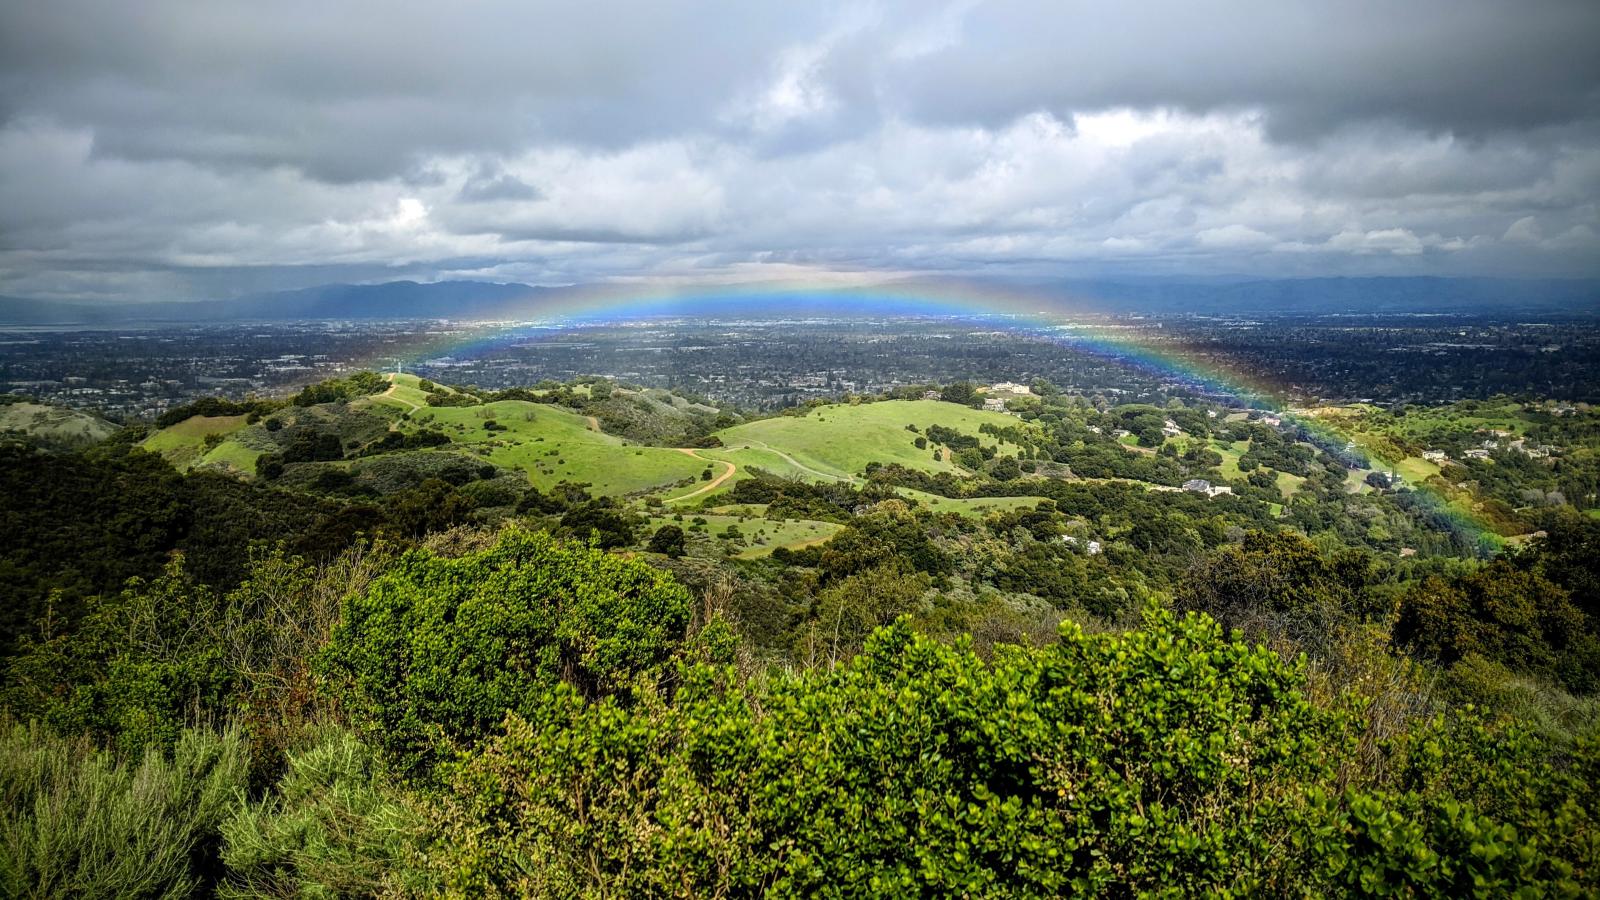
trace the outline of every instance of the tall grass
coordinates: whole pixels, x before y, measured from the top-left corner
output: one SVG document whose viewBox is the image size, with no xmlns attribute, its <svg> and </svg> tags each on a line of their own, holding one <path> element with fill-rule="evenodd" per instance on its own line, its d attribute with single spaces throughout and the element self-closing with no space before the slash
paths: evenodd
<svg viewBox="0 0 1600 900">
<path fill-rule="evenodd" d="M 371 750 L 346 731 L 332 731 L 317 746 L 290 756 L 288 768 L 276 791 L 258 803 L 243 803 L 222 827 L 228 876 L 218 887 L 218 896 L 230 900 L 263 897 L 367 897 L 387 895 L 423 895 L 434 893 L 419 865 L 427 827 L 422 813 L 388 788 Z"/>
<path fill-rule="evenodd" d="M 192 895 L 215 863 L 220 824 L 235 805 L 247 779 L 247 747 L 238 732 L 185 731 L 168 756 L 153 748 L 136 760 L 126 760 L 80 739 L 66 740 L 36 725 L 0 724 L 0 895 L 19 898 L 92 897 L 186 897 Z"/>
</svg>

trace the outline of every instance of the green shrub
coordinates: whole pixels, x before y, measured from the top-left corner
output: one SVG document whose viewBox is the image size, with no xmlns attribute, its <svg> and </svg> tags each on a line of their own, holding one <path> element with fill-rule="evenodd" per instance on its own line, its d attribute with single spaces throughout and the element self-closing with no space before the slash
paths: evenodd
<svg viewBox="0 0 1600 900">
<path fill-rule="evenodd" d="M 1413 585 L 1403 597 L 1393 631 L 1395 644 L 1422 658 L 1449 665 L 1475 654 L 1500 663 L 1515 671 L 1559 683 L 1572 692 L 1590 694 L 1600 687 L 1600 642 L 1581 606 L 1594 601 L 1582 597 L 1577 604 L 1568 592 L 1535 571 L 1526 571 L 1505 560 L 1497 560 L 1464 576 L 1453 578 L 1431 576 Z"/>
<path fill-rule="evenodd" d="M 189 897 L 196 891 L 212 861 L 220 823 L 244 787 L 247 767 L 245 745 L 236 731 L 220 735 L 190 729 L 175 742 L 170 759 L 152 747 L 138 762 L 125 761 L 110 752 L 93 749 L 86 740 L 65 740 L 36 725 L 12 725 L 0 734 L 0 894 L 10 897 Z"/>
<path fill-rule="evenodd" d="M 1264 648 L 1226 639 L 1211 619 L 1152 611 L 1137 632 L 1090 635 L 1068 622 L 1053 647 L 997 649 L 993 660 L 914 634 L 904 623 L 877 632 L 849 664 L 741 689 L 730 671 L 693 668 L 672 702 L 647 696 L 630 708 L 560 688 L 531 716 L 508 715 L 503 736 L 486 743 L 457 771 L 440 859 L 456 896 L 1023 896 L 1508 896 L 1581 895 L 1594 880 L 1600 847 L 1594 790 L 1600 759 L 1591 740 L 1564 756 L 1527 733 L 1459 719 L 1425 723 L 1386 747 L 1384 764 L 1355 772 L 1359 718 L 1312 705 L 1302 667 Z"/>
<path fill-rule="evenodd" d="M 363 593 L 349 599 L 322 662 L 350 712 L 399 770 L 413 777 L 497 729 L 508 709 L 530 716 L 550 687 L 562 680 L 591 698 L 630 690 L 636 678 L 658 679 L 683 640 L 690 618 L 691 596 L 667 574 L 640 563 L 581 546 L 560 543 L 546 534 L 509 529 L 491 550 L 446 560 L 422 550 L 408 553 Z"/>
<path fill-rule="evenodd" d="M 646 702 L 630 711 L 612 702 L 587 703 L 566 690 L 530 718 L 508 718 L 506 734 L 474 755 L 458 777 L 458 804 L 445 845 L 459 894 L 586 895 L 720 894 L 924 896 L 1058 896 L 1071 893 L 1278 891 L 1292 889 L 1297 870 L 1280 856 L 1293 822 L 1283 813 L 1303 783 L 1330 778 L 1326 752 L 1339 743 L 1331 722 L 1299 693 L 1300 672 L 1268 651 L 1225 641 L 1210 620 L 1159 615 L 1142 632 L 1092 636 L 1065 625 L 1059 644 L 1039 651 L 1010 648 L 987 665 L 969 649 L 919 637 L 902 624 L 876 633 L 861 654 L 838 670 L 779 680 L 766 693 L 746 698 L 714 669 L 696 669 L 674 703 Z"/>
<path fill-rule="evenodd" d="M 179 555 L 161 576 L 148 582 L 133 578 L 121 595 L 99 602 L 78 629 L 37 643 L 29 642 L 7 672 L 6 699 L 9 710 L 20 718 L 39 719 L 62 734 L 86 734 L 133 757 L 149 746 L 171 747 L 189 726 L 226 718 L 225 703 L 234 682 L 216 627 L 223 604 L 212 590 L 194 581 Z"/>
<path fill-rule="evenodd" d="M 308 751 L 291 755 L 287 771 L 274 792 L 259 803 L 247 803 L 221 826 L 225 842 L 222 856 L 229 872 L 217 895 L 224 898 L 269 897 L 361 897 L 403 890 L 419 893 L 427 887 L 415 865 L 426 830 L 423 814 L 387 785 L 371 751 L 348 732 L 334 732 Z"/>
<path fill-rule="evenodd" d="M 369 371 L 361 371 L 341 379 L 332 379 L 306 386 L 289 401 L 295 406 L 304 407 L 347 400 L 380 392 L 386 389 L 388 383 L 384 377 Z"/>
</svg>

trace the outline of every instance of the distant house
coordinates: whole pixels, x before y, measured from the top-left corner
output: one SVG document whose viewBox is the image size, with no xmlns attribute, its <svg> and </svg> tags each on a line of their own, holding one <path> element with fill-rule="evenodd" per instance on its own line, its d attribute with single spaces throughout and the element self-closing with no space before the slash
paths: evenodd
<svg viewBox="0 0 1600 900">
<path fill-rule="evenodd" d="M 1000 393 L 1007 393 L 1021 395 L 1031 395 L 1031 390 L 1028 386 L 1007 381 L 993 384 L 989 388 L 989 392 Z"/>
<path fill-rule="evenodd" d="M 1269 415 L 1263 417 L 1261 421 L 1265 424 L 1271 426 L 1277 426 L 1281 425 L 1281 417 Z"/>
<path fill-rule="evenodd" d="M 1488 459 L 1490 455 L 1487 449 L 1474 448 L 1465 451 L 1464 457 L 1471 459 Z"/>
<path fill-rule="evenodd" d="M 923 398 L 925 400 L 937 400 L 941 399 L 941 392 L 936 390 L 929 390 L 924 393 Z"/>
<path fill-rule="evenodd" d="M 992 397 L 986 398 L 983 402 L 983 407 L 986 411 L 1005 412 L 1005 399 Z"/>
<path fill-rule="evenodd" d="M 1101 426 L 1091 425 L 1086 428 L 1093 433 L 1098 434 L 1102 434 L 1103 432 Z"/>
<path fill-rule="evenodd" d="M 1233 490 L 1231 486 L 1218 485 L 1209 487 L 1206 491 L 1208 497 L 1215 497 L 1223 495 L 1233 495 Z"/>
<path fill-rule="evenodd" d="M 1182 484 L 1182 490 L 1191 492 L 1204 493 L 1209 493 L 1212 487 L 1208 480 L 1202 479 L 1191 479 Z"/>
<path fill-rule="evenodd" d="M 1182 431 L 1172 419 L 1165 419 L 1163 426 L 1163 434 L 1170 437 L 1181 435 Z"/>
<path fill-rule="evenodd" d="M 1424 450 L 1421 457 L 1426 461 L 1441 462 L 1447 459 L 1447 454 L 1441 450 Z"/>
<path fill-rule="evenodd" d="M 1080 542 L 1079 538 L 1069 535 L 1064 535 L 1059 538 L 1060 542 L 1075 548 L 1082 545 L 1088 554 L 1092 555 L 1100 553 L 1102 549 L 1101 542 L 1094 540 L 1089 540 L 1085 542 Z"/>
<path fill-rule="evenodd" d="M 1484 440 L 1481 445 L 1485 449 L 1497 449 L 1500 443 L 1496 440 Z"/>
</svg>

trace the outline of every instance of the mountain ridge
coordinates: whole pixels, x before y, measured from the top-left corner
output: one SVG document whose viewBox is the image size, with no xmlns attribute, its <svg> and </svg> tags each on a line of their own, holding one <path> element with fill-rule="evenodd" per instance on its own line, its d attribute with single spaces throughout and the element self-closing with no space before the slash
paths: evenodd
<svg viewBox="0 0 1600 900">
<path fill-rule="evenodd" d="M 1229 280 L 1129 279 L 1029 281 L 1016 284 L 1045 295 L 1056 294 L 1102 312 L 1147 313 L 1235 314 L 1508 313 L 1587 315 L 1600 314 L 1600 279 L 1449 278 L 1429 276 Z M 339 319 L 478 318 L 535 314 L 573 289 L 469 280 L 422 282 L 405 280 L 367 284 L 336 283 L 208 301 L 161 301 L 130 303 L 59 302 L 0 296 L 0 324 L 28 326 L 107 325 L 171 322 L 305 321 Z M 844 288 L 784 293 L 784 314 L 821 314 L 860 311 L 857 293 Z M 727 314 L 726 294 L 716 299 L 683 298 L 672 302 L 671 312 Z M 913 279 L 901 283 L 902 288 L 925 282 Z"/>
</svg>

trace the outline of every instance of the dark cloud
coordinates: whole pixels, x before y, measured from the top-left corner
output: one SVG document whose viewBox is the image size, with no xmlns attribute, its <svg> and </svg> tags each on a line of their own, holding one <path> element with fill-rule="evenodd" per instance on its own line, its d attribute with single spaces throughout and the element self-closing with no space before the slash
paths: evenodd
<svg viewBox="0 0 1600 900">
<path fill-rule="evenodd" d="M 464 203 L 479 203 L 501 201 L 535 201 L 543 198 L 543 194 L 536 188 L 507 173 L 485 166 L 478 173 L 463 184 L 457 196 Z"/>
<path fill-rule="evenodd" d="M 198 296 L 335 278 L 478 276 L 568 281 L 614 276 L 701 275 L 769 265 L 934 271 L 1071 269 L 1276 274 L 1380 271 L 1600 275 L 1600 5 L 1590 0 L 1319 0 L 1315 2 L 890 2 L 862 5 L 607 0 L 580 4 L 371 2 L 189 3 L 178 0 L 59 0 L 0 8 L 0 294 L 50 296 Z"/>
<path fill-rule="evenodd" d="M 1187 0 L 1116 4 L 1075 2 L 1050 5 L 1004 0 L 975 7 L 963 20 L 963 39 L 905 61 L 887 82 L 907 113 L 929 121 L 998 124 L 1036 109 L 1064 114 L 1117 106 L 1181 108 L 1192 111 L 1263 109 L 1272 135 L 1284 139 L 1316 138 L 1353 122 L 1386 122 L 1469 137 L 1591 119 L 1600 111 L 1600 5 L 1586 0 L 1536 0 L 1525 5 L 1494 0 L 1442 0 L 1307 2 Z"/>
</svg>

